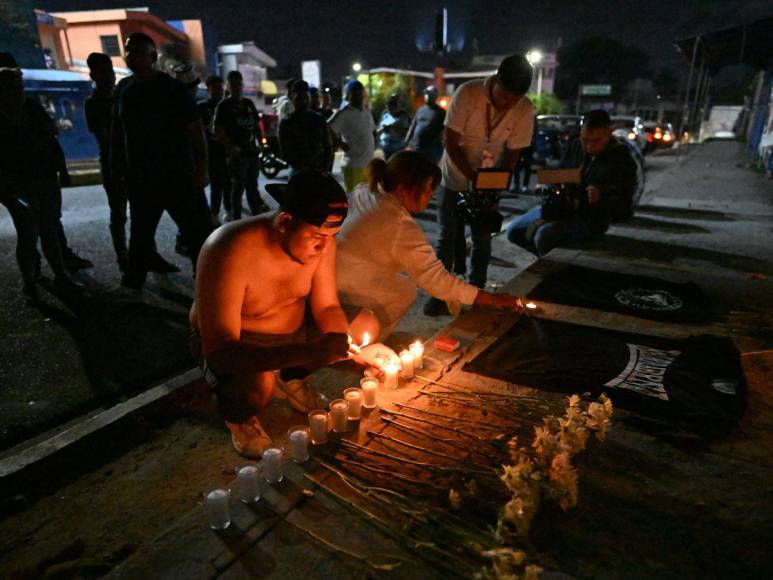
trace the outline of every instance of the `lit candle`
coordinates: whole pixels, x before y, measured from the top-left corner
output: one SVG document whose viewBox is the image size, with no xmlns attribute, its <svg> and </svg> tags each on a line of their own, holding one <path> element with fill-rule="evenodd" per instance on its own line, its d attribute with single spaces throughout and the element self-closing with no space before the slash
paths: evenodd
<svg viewBox="0 0 773 580">
<path fill-rule="evenodd" d="M 346 431 L 348 426 L 348 418 L 347 420 L 348 406 L 347 401 L 343 399 L 338 399 L 330 402 L 330 413 L 332 420 L 333 432 L 342 433 Z"/>
<path fill-rule="evenodd" d="M 229 527 L 231 521 L 228 503 L 230 494 L 229 490 L 217 489 L 207 493 L 205 505 L 210 528 L 214 530 L 223 530 Z"/>
<path fill-rule="evenodd" d="M 311 411 L 308 415 L 311 434 L 311 440 L 314 445 L 318 445 L 326 443 L 328 439 L 328 415 L 326 411 L 320 409 Z"/>
<path fill-rule="evenodd" d="M 413 355 L 414 359 L 414 369 L 419 369 L 423 368 L 423 360 L 424 346 L 421 341 L 418 340 L 410 345 L 410 351 Z"/>
<path fill-rule="evenodd" d="M 283 468 L 282 464 L 283 460 L 283 454 L 281 449 L 272 447 L 265 450 L 262 457 L 262 467 L 265 480 L 270 483 L 280 483 L 283 479 Z"/>
<path fill-rule="evenodd" d="M 400 367 L 397 362 L 391 361 L 384 364 L 384 385 L 385 389 L 396 389 L 398 385 L 398 374 L 400 370 Z"/>
<path fill-rule="evenodd" d="M 368 409 L 376 408 L 377 404 L 377 395 L 379 383 L 378 380 L 372 377 L 366 377 L 360 381 L 363 397 L 363 406 Z"/>
<path fill-rule="evenodd" d="M 344 389 L 344 397 L 347 403 L 347 416 L 348 420 L 356 421 L 360 419 L 361 415 L 362 401 L 362 391 L 356 387 Z"/>
<path fill-rule="evenodd" d="M 260 471 L 257 466 L 249 465 L 239 469 L 238 473 L 239 493 L 241 501 L 245 503 L 254 503 L 261 499 L 261 490 Z"/>
<path fill-rule="evenodd" d="M 525 304 L 526 309 L 535 310 L 537 309 L 537 305 L 536 304 L 532 302 L 529 302 Z"/>
<path fill-rule="evenodd" d="M 309 458 L 308 448 L 309 434 L 308 429 L 304 426 L 297 426 L 289 428 L 288 435 L 290 445 L 291 458 L 297 463 L 301 463 L 307 461 Z"/>
<path fill-rule="evenodd" d="M 402 350 L 399 355 L 401 366 L 400 378 L 412 378 L 414 375 L 414 357 L 412 353 L 408 350 Z"/>
</svg>

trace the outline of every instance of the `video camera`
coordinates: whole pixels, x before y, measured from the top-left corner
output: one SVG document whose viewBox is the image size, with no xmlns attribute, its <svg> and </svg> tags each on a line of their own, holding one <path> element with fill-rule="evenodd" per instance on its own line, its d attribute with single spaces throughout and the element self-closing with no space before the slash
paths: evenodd
<svg viewBox="0 0 773 580">
<path fill-rule="evenodd" d="M 581 173 L 579 169 L 563 169 L 559 170 L 543 170 L 538 172 L 536 192 L 542 195 L 541 211 L 542 219 L 548 221 L 555 221 L 566 219 L 588 207 L 588 198 L 581 185 Z"/>
<path fill-rule="evenodd" d="M 503 217 L 496 209 L 499 199 L 499 192 L 509 188 L 512 172 L 507 170 L 492 168 L 483 168 L 475 171 L 470 191 L 460 192 L 460 199 L 458 203 L 458 212 L 470 225 L 478 225 L 492 232 L 498 232 L 501 228 Z"/>
</svg>

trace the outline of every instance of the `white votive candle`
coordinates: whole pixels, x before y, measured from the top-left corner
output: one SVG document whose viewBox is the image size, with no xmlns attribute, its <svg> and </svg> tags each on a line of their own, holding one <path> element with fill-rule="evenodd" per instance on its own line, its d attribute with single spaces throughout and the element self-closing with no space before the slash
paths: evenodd
<svg viewBox="0 0 773 580">
<path fill-rule="evenodd" d="M 414 369 L 419 369 L 423 368 L 423 360 L 424 346 L 421 341 L 418 340 L 410 345 L 410 351 L 413 355 L 414 359 Z"/>
<path fill-rule="evenodd" d="M 347 417 L 349 420 L 356 421 L 360 419 L 363 400 L 362 399 L 362 391 L 356 387 L 344 389 L 344 398 L 347 403 Z"/>
<path fill-rule="evenodd" d="M 238 472 L 239 496 L 242 502 L 247 503 L 254 503 L 261 499 L 261 487 L 260 470 L 255 466 L 250 465 L 240 468 Z"/>
<path fill-rule="evenodd" d="M 273 447 L 267 449 L 263 452 L 262 461 L 262 467 L 265 480 L 270 483 L 280 483 L 283 479 L 283 454 L 281 449 Z"/>
<path fill-rule="evenodd" d="M 318 445 L 326 443 L 328 440 L 328 415 L 326 411 L 319 409 L 310 412 L 308 416 L 310 429 L 311 441 L 314 445 Z"/>
<path fill-rule="evenodd" d="M 223 530 L 229 527 L 231 522 L 228 502 L 230 494 L 228 490 L 221 489 L 217 489 L 208 493 L 206 497 L 206 511 L 210 528 L 214 530 Z"/>
<path fill-rule="evenodd" d="M 367 377 L 361 380 L 361 387 L 363 398 L 363 406 L 368 409 L 376 408 L 377 404 L 377 395 L 379 383 L 377 379 L 371 377 Z"/>
<path fill-rule="evenodd" d="M 400 378 L 412 378 L 414 375 L 414 357 L 412 353 L 408 350 L 404 350 L 399 353 L 401 367 Z"/>
<path fill-rule="evenodd" d="M 301 463 L 307 461 L 309 458 L 308 446 L 309 438 L 309 434 L 308 429 L 304 426 L 296 426 L 290 428 L 288 432 L 288 437 L 290 445 L 290 451 L 292 459 L 297 463 Z"/>
<path fill-rule="evenodd" d="M 396 389 L 398 385 L 398 374 L 400 370 L 400 365 L 396 362 L 387 362 L 384 366 L 384 385 L 385 389 Z"/>
<path fill-rule="evenodd" d="M 332 427 L 334 432 L 341 433 L 346 432 L 348 425 L 348 420 L 347 416 L 348 412 L 348 404 L 346 400 L 342 399 L 338 399 L 330 402 L 330 413 L 332 421 Z"/>
</svg>

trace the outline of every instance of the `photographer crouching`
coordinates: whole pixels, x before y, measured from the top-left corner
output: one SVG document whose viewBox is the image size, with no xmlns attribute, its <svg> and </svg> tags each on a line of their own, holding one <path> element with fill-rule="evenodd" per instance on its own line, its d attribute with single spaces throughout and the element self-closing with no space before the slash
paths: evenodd
<svg viewBox="0 0 773 580">
<path fill-rule="evenodd" d="M 627 147 L 612 136 L 612 129 L 608 112 L 601 110 L 592 110 L 584 118 L 579 139 L 572 144 L 562 163 L 563 169 L 576 168 L 580 170 L 580 183 L 575 186 L 571 184 L 553 187 L 542 203 L 511 223 L 507 228 L 508 240 L 541 257 L 556 247 L 598 239 L 605 233 L 611 222 L 626 219 L 632 215 L 633 195 L 637 182 L 636 165 Z"/>
</svg>

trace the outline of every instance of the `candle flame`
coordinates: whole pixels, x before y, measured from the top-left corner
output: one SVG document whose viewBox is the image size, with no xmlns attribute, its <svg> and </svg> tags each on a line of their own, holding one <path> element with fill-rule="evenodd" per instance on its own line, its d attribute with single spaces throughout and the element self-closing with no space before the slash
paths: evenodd
<svg viewBox="0 0 773 580">
<path fill-rule="evenodd" d="M 415 342 L 410 345 L 410 350 L 423 350 L 423 343 L 418 338 Z"/>
<path fill-rule="evenodd" d="M 371 340 L 370 336 L 368 332 L 365 332 L 363 335 L 363 341 L 361 345 L 361 347 L 364 347 L 370 344 L 370 340 Z"/>
</svg>

